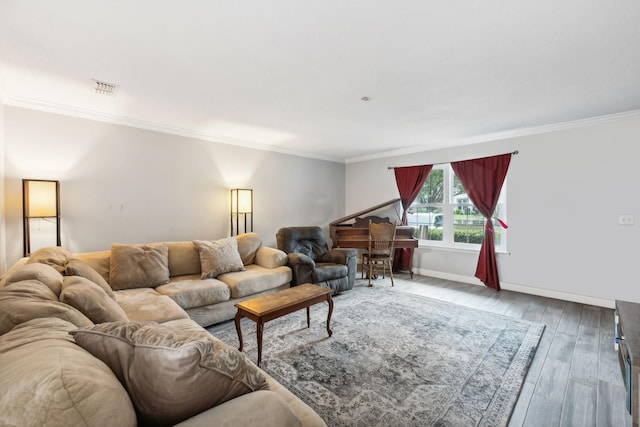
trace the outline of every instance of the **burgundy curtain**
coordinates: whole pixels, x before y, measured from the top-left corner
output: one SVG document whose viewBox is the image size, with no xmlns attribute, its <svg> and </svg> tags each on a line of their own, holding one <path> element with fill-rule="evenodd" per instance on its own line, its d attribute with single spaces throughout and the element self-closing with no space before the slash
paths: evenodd
<svg viewBox="0 0 640 427">
<path fill-rule="evenodd" d="M 402 225 L 407 225 L 407 210 L 411 205 L 418 195 L 423 185 L 433 166 L 434 165 L 422 165 L 424 166 L 400 167 L 394 168 L 396 181 L 400 196 L 403 209 L 402 221 Z M 394 271 L 400 270 L 405 271 L 411 269 L 411 255 L 412 251 L 408 248 L 399 248 L 395 250 L 393 266 Z"/>
<path fill-rule="evenodd" d="M 504 155 L 450 163 L 470 199 L 476 208 L 486 219 L 486 223 L 483 241 L 481 247 L 475 276 L 484 282 L 486 286 L 499 290 L 500 288 L 495 251 L 495 242 L 492 218 L 509 165 L 513 153 L 503 154 Z"/>
</svg>

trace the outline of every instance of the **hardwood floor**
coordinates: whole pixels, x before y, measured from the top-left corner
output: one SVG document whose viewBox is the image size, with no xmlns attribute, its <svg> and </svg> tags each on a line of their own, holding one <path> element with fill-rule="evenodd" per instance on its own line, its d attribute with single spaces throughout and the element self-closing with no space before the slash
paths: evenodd
<svg viewBox="0 0 640 427">
<path fill-rule="evenodd" d="M 498 292 L 485 287 L 415 275 L 412 281 L 408 275 L 396 274 L 395 287 L 391 288 L 389 279 L 377 279 L 373 286 L 388 286 L 395 291 L 413 293 L 503 315 L 545 324 L 545 330 L 522 389 L 509 426 L 579 426 L 618 427 L 631 425 L 631 419 L 625 408 L 625 391 L 614 345 L 614 310 L 599 307 L 503 290 Z M 366 280 L 357 279 L 356 286 L 367 286 Z"/>
</svg>

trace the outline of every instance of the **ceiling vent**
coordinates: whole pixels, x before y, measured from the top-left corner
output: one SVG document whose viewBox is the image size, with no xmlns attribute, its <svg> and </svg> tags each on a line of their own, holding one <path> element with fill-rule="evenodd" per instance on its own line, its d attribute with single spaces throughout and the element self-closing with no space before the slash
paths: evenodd
<svg viewBox="0 0 640 427">
<path fill-rule="evenodd" d="M 102 81 L 93 79 L 94 83 L 95 83 L 94 87 L 95 93 L 100 95 L 115 96 L 119 86 L 115 84 Z"/>
</svg>

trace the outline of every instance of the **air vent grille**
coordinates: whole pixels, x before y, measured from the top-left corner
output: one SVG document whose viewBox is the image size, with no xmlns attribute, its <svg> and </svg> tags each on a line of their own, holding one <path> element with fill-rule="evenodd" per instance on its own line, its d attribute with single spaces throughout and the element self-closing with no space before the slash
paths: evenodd
<svg viewBox="0 0 640 427">
<path fill-rule="evenodd" d="M 115 96 L 119 86 L 115 84 L 102 81 L 94 79 L 94 90 L 96 94 L 110 96 Z"/>
</svg>

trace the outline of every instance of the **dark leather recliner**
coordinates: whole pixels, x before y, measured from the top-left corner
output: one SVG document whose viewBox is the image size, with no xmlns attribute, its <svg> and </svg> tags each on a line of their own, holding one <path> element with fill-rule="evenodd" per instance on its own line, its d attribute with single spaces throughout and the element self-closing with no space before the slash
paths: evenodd
<svg viewBox="0 0 640 427">
<path fill-rule="evenodd" d="M 292 286 L 307 283 L 313 283 L 331 289 L 336 293 L 352 289 L 354 285 L 357 266 L 357 260 L 356 251 L 352 249 L 333 249 L 329 250 L 327 242 L 321 228 L 316 226 L 309 226 L 305 227 L 286 227 L 279 229 L 276 235 L 278 248 L 288 254 L 288 264 L 293 273 Z"/>
</svg>

